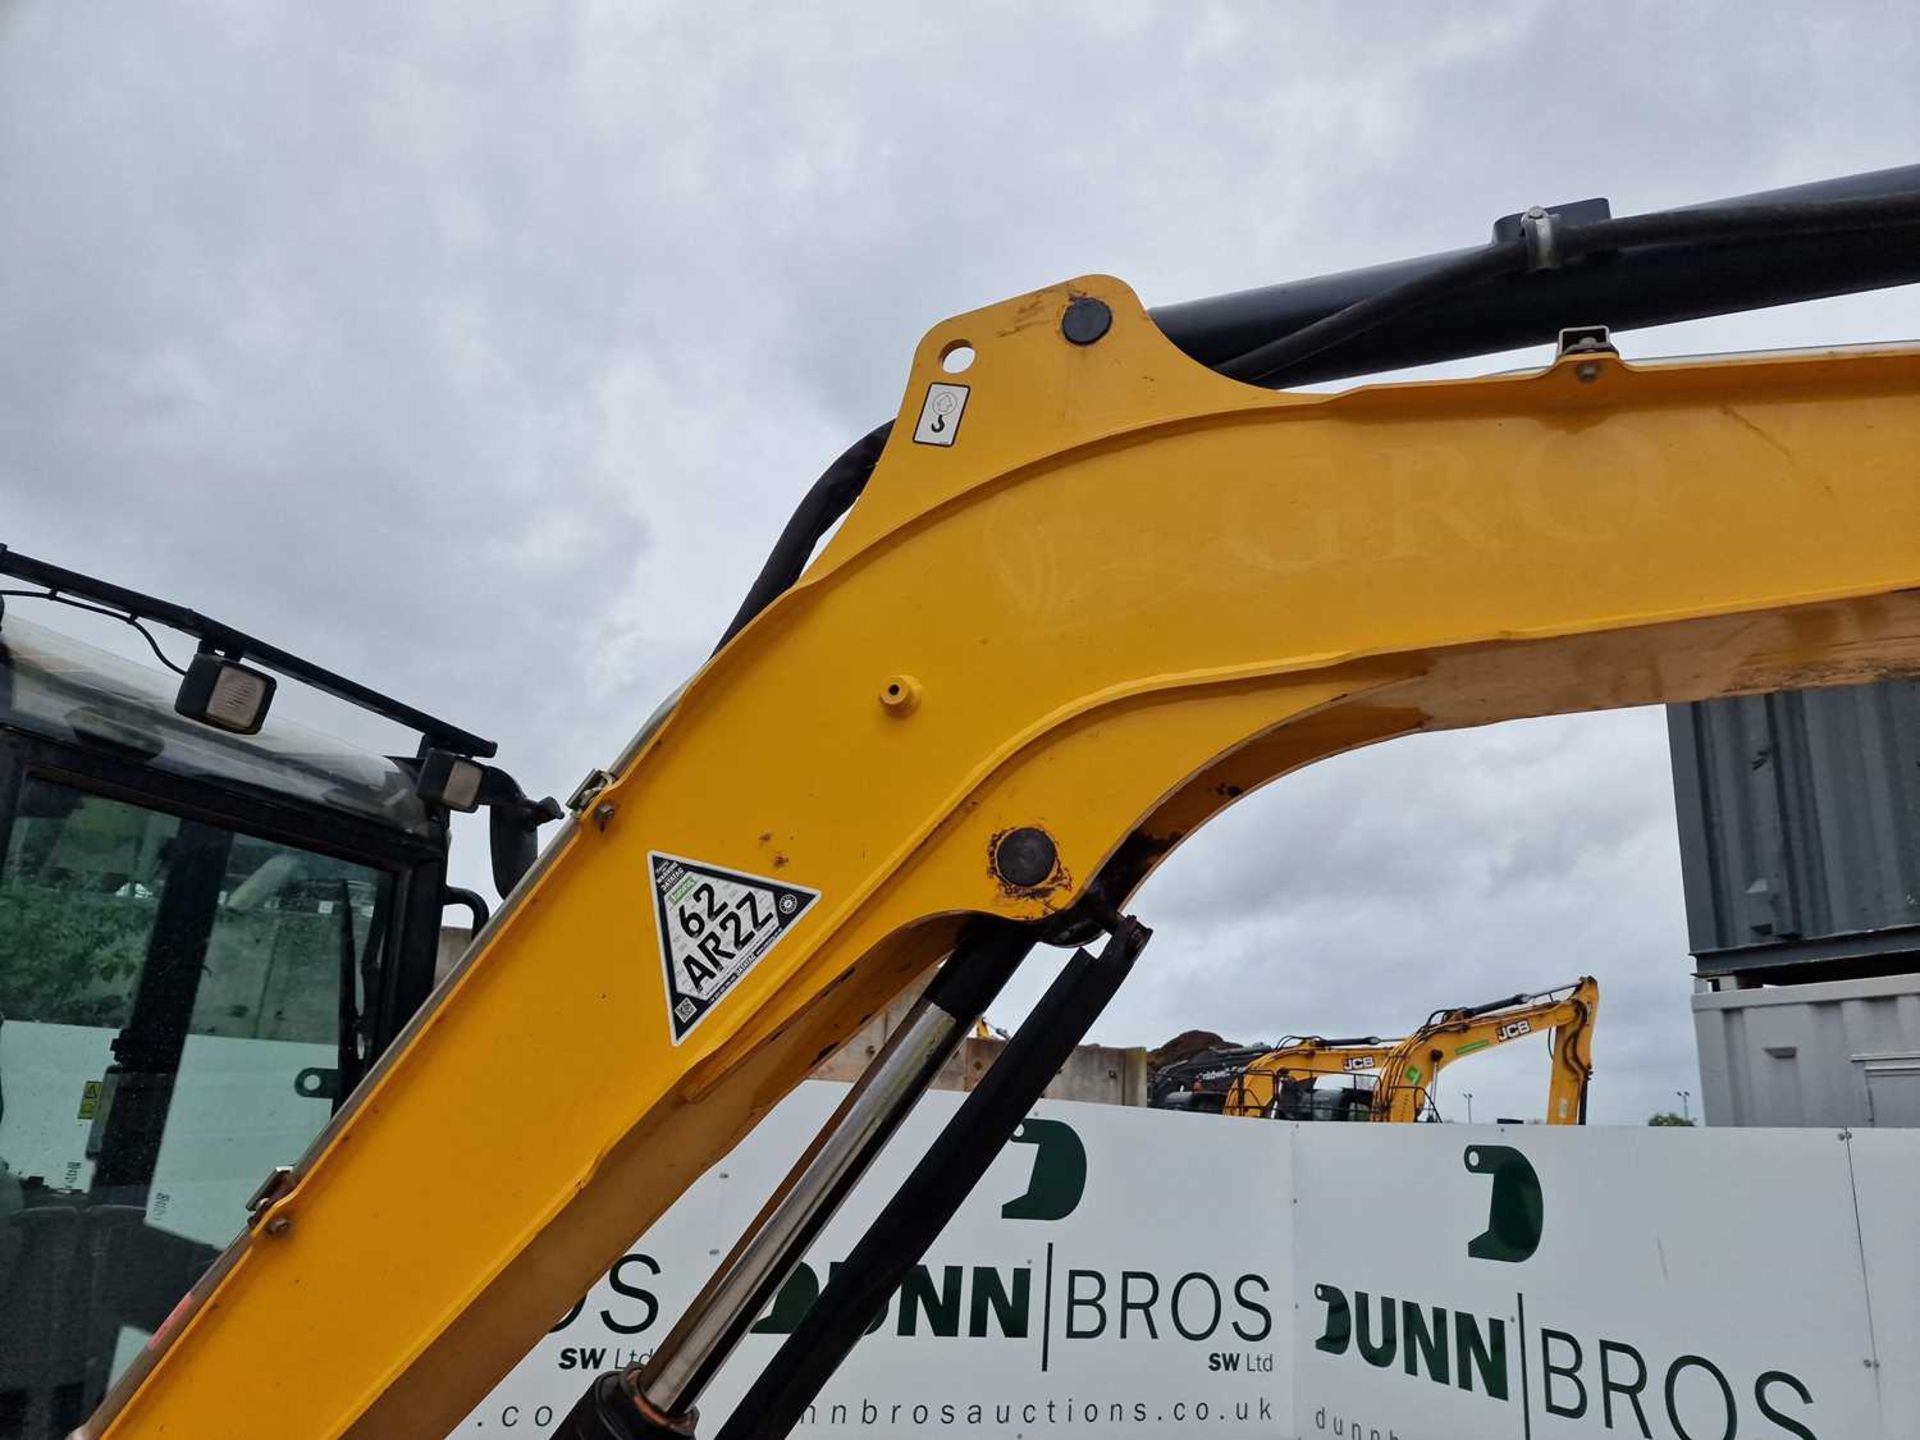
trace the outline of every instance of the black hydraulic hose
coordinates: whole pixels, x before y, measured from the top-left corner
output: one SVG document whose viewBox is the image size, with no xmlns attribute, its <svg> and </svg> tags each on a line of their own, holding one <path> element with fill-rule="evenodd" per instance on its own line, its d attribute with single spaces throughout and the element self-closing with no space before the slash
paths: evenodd
<svg viewBox="0 0 1920 1440">
<path fill-rule="evenodd" d="M 861 493 L 878 460 L 893 426 L 889 420 L 856 441 L 821 474 L 796 508 L 715 649 L 716 654 L 777 597 L 793 585 L 804 570 L 818 541 L 832 524 L 849 509 Z"/>
<path fill-rule="evenodd" d="M 1257 383 L 1337 345 L 1475 283 L 1524 270 L 1528 254 L 1525 241 L 1518 239 L 1468 253 L 1392 288 L 1370 295 L 1328 316 L 1213 367 L 1226 377 Z"/>
</svg>

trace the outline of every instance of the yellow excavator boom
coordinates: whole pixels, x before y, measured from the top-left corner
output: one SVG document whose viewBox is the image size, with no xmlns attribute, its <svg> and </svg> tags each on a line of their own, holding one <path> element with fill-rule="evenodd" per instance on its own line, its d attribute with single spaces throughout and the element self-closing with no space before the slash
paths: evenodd
<svg viewBox="0 0 1920 1440">
<path fill-rule="evenodd" d="M 891 438 L 864 493 L 806 575 L 713 657 L 615 765 L 440 991 L 114 1390 L 88 1437 L 430 1436 L 453 1426 L 634 1238 L 871 1014 L 952 950 L 966 916 L 994 917 L 1064 941 L 1094 932 L 1184 838 L 1242 795 L 1315 760 L 1400 736 L 1533 716 L 1873 679 L 1920 670 L 1920 352 L 1909 347 L 1635 366 L 1608 352 L 1571 354 L 1537 374 L 1278 394 L 1213 373 L 1169 343 L 1125 284 L 1090 275 L 940 323 L 919 346 Z M 1061 328 L 1073 301 L 1103 303 L 1111 323 L 1089 340 Z"/>
<path fill-rule="evenodd" d="M 1375 1097 L 1375 1117 L 1396 1122 L 1415 1122 L 1428 1110 L 1438 1073 L 1454 1062 L 1548 1030 L 1551 1065 L 1546 1124 L 1584 1124 L 1592 1064 L 1592 1034 L 1599 1002 L 1599 986 L 1592 977 L 1582 977 L 1572 985 L 1531 996 L 1519 996 L 1487 1006 L 1440 1012 L 1397 1047 L 1383 1068 Z"/>
</svg>

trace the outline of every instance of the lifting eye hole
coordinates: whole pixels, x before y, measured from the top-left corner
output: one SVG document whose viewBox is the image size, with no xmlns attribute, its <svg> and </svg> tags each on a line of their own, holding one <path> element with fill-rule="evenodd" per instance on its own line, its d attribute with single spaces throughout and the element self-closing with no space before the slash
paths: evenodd
<svg viewBox="0 0 1920 1440">
<path fill-rule="evenodd" d="M 943 349 L 940 357 L 943 370 L 949 374 L 960 374 L 969 369 L 977 355 L 973 347 L 965 341 L 957 341 Z"/>
</svg>

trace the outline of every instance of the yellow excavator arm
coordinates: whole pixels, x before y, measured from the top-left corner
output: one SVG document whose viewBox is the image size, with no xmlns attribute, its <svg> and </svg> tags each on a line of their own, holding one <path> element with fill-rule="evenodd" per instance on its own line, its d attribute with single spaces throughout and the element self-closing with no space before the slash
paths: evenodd
<svg viewBox="0 0 1920 1440">
<path fill-rule="evenodd" d="M 1271 392 L 1215 374 L 1171 344 L 1124 283 L 1096 274 L 942 322 L 920 343 L 891 435 L 860 500 L 806 574 L 718 652 L 613 767 L 428 1006 L 127 1374 L 83 1433 L 90 1437 L 431 1436 L 452 1427 L 639 1234 L 860 1024 L 973 933 L 1074 942 L 1107 929 L 1140 940 L 1117 913 L 1152 868 L 1213 815 L 1261 785 L 1318 759 L 1400 736 L 1533 716 L 1878 678 L 1920 670 L 1920 350 L 1905 348 L 1637 366 L 1594 348 L 1531 374 L 1308 394 Z"/>
<path fill-rule="evenodd" d="M 1600 989 L 1593 977 L 1582 977 L 1572 985 L 1531 996 L 1517 996 L 1488 1005 L 1438 1013 L 1398 1045 L 1383 1068 L 1375 1097 L 1375 1118 L 1403 1123 L 1416 1121 L 1427 1111 L 1438 1074 L 1450 1064 L 1516 1040 L 1548 1032 L 1551 1064 L 1546 1124 L 1584 1124 L 1592 1065 L 1592 1032 L 1597 1016 Z"/>
<path fill-rule="evenodd" d="M 1390 1062 L 1400 1041 L 1369 1037 L 1363 1040 L 1329 1040 L 1322 1037 L 1303 1037 L 1287 1039 L 1275 1048 L 1249 1063 L 1233 1078 L 1221 1111 L 1228 1116 L 1274 1118 L 1285 1085 L 1332 1076 L 1375 1075 Z"/>
</svg>

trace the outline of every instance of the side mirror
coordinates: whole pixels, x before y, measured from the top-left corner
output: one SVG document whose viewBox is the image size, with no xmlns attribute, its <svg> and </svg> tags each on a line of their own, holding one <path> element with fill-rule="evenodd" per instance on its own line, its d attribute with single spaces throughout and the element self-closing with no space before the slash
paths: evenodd
<svg viewBox="0 0 1920 1440">
<path fill-rule="evenodd" d="M 493 879 L 497 892 L 504 899 L 533 865 L 539 850 L 539 826 L 561 818 L 564 811 L 552 796 L 530 801 L 505 771 L 489 766 L 481 788 L 481 803 L 488 807 L 490 852 Z"/>
<path fill-rule="evenodd" d="M 494 885 L 503 899 L 534 864 L 538 852 L 538 825 L 543 821 L 526 816 L 517 806 L 495 806 L 489 813 L 490 855 Z M 556 814 L 545 819 L 559 818 Z"/>
</svg>

